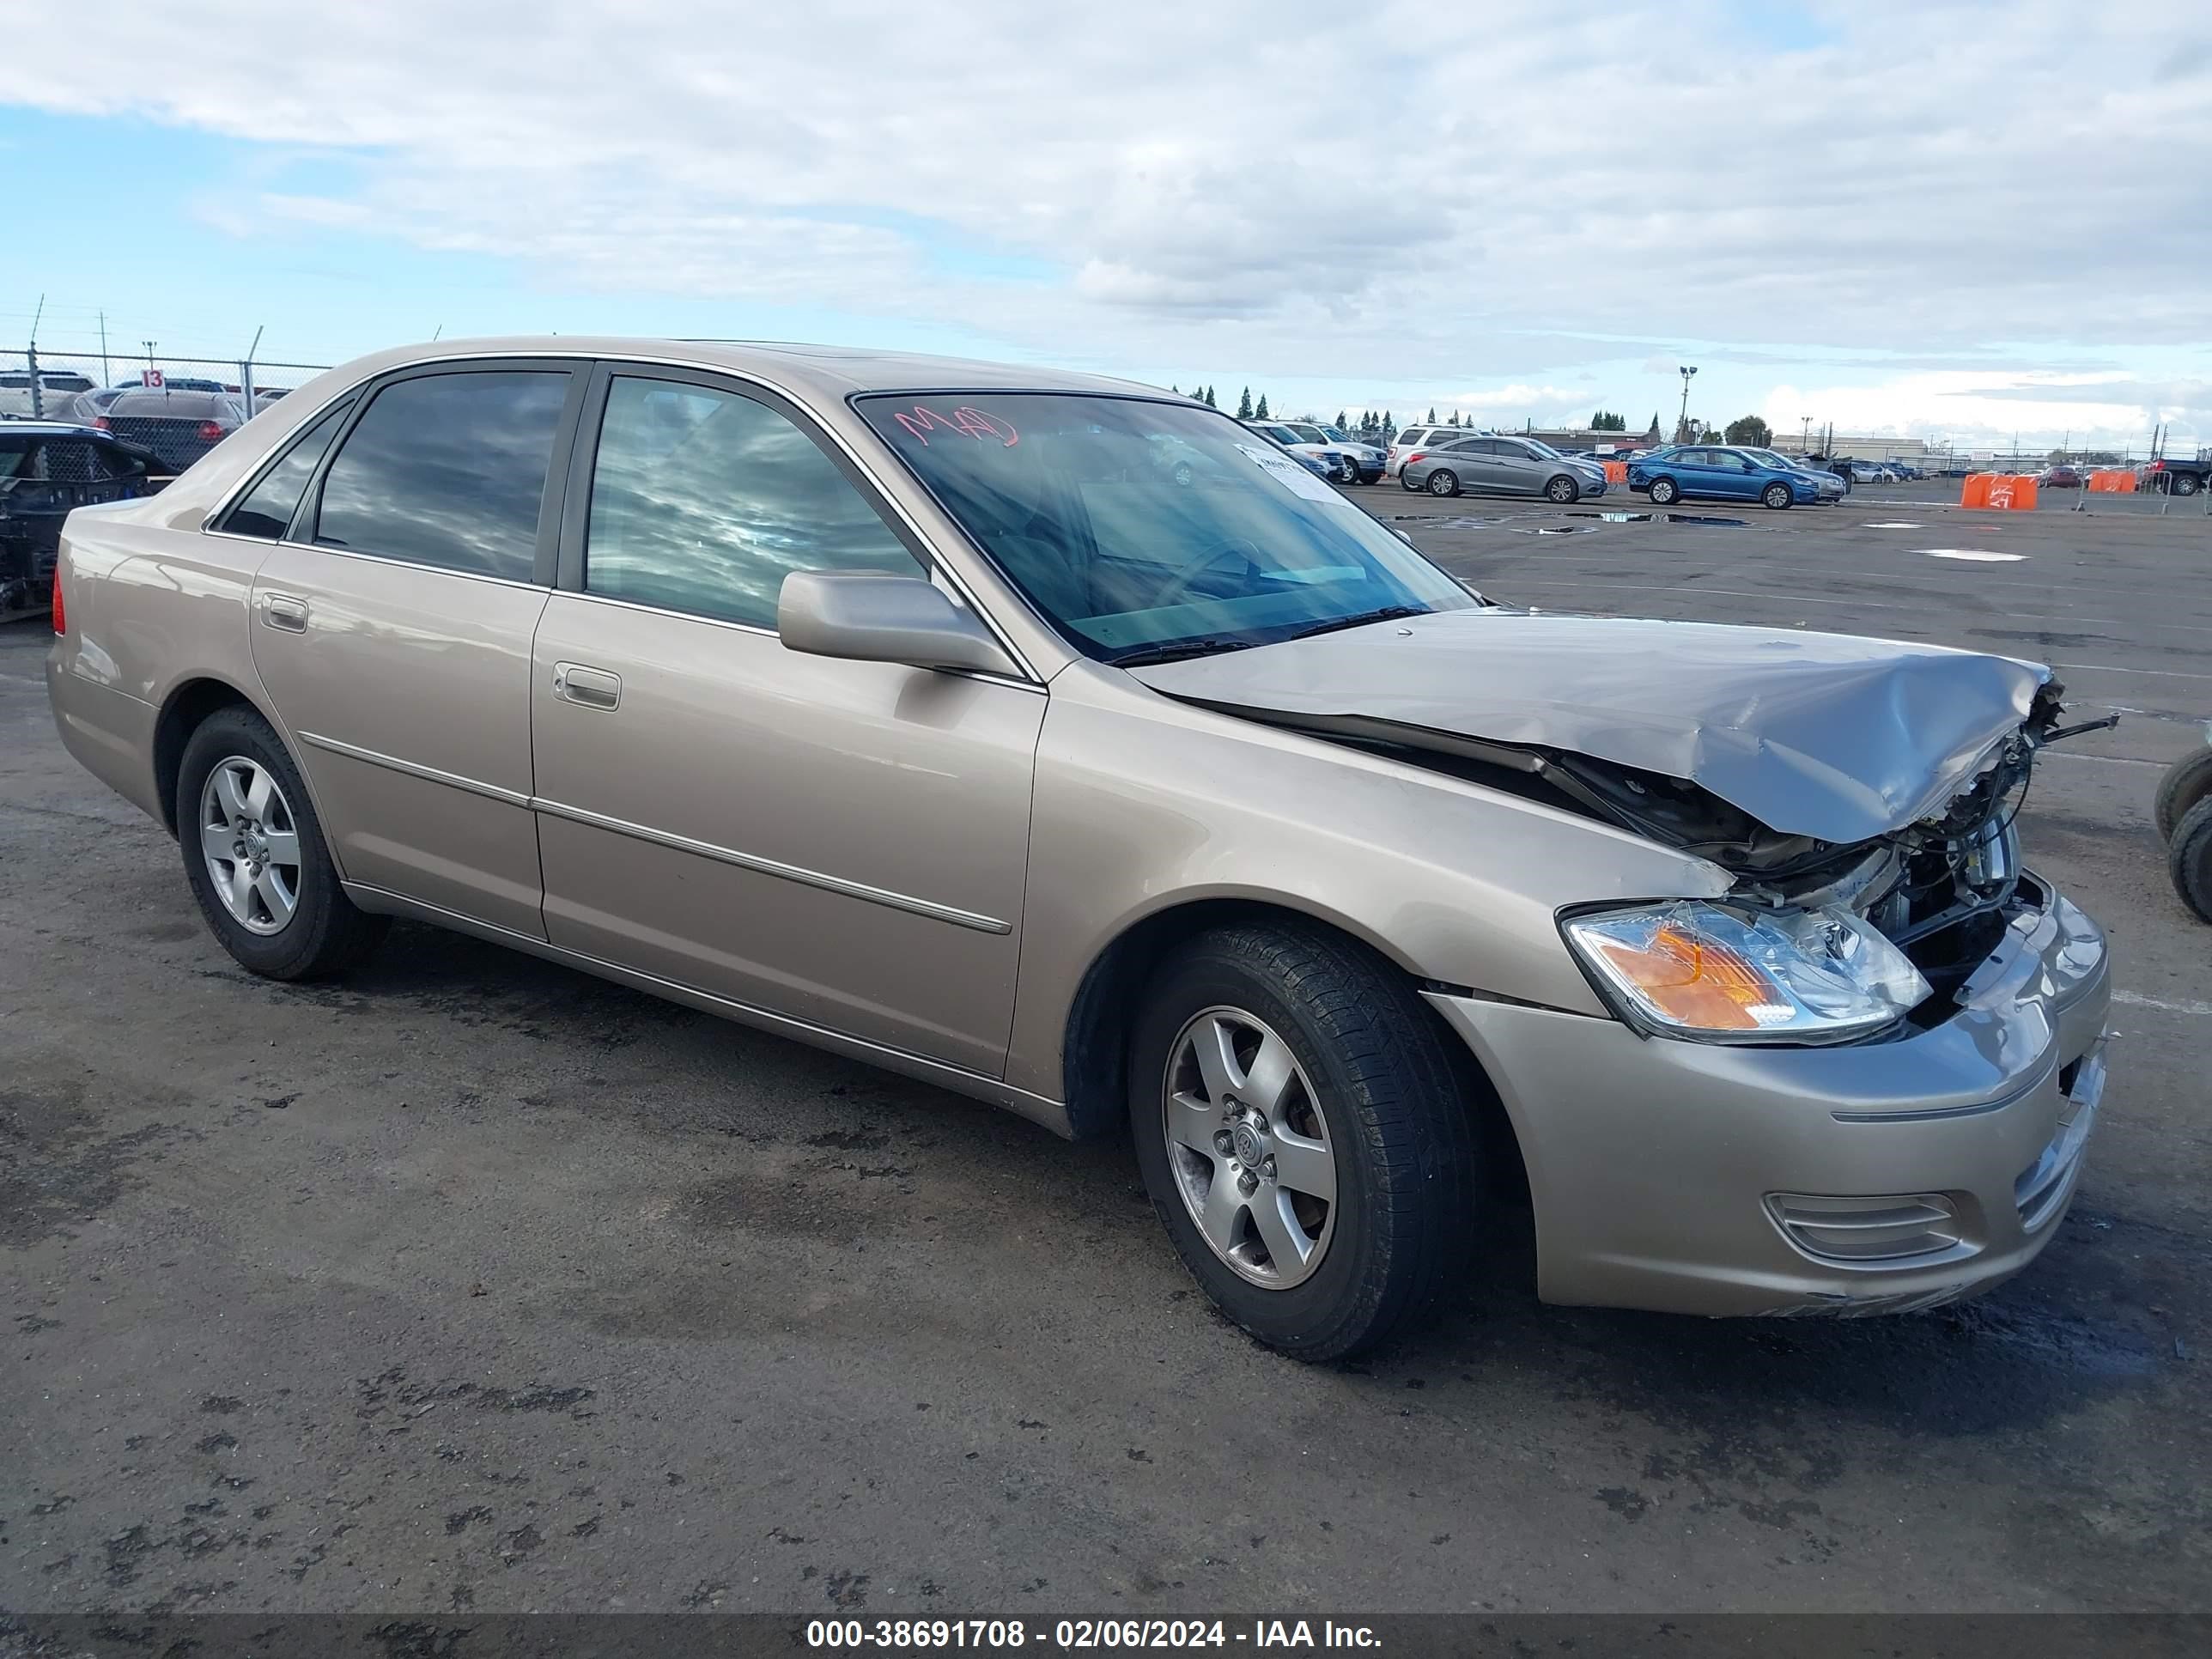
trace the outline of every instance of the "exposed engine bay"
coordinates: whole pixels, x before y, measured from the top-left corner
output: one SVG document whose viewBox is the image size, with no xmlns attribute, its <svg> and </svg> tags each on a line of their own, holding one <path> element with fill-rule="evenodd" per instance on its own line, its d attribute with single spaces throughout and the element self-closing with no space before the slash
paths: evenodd
<svg viewBox="0 0 2212 1659">
<path fill-rule="evenodd" d="M 2038 752 L 2051 742 L 2118 724 L 2118 716 L 2062 727 L 2062 685 L 2047 680 L 2036 690 L 2027 720 L 1993 746 L 1970 782 L 1941 811 L 1880 836 L 1844 844 L 1778 832 L 1697 783 L 1579 754 L 1431 732 L 1385 733 L 1375 724 L 1336 718 L 1308 730 L 1577 811 L 1723 866 L 1737 878 L 1731 899 L 1778 909 L 1839 906 L 1858 915 L 1905 952 L 1937 994 L 1929 1006 L 1937 1011 L 1995 946 L 2009 918 L 2021 878 L 2014 820 L 2027 794 Z M 1305 726 L 1299 719 L 1270 714 L 1269 723 Z"/>
</svg>

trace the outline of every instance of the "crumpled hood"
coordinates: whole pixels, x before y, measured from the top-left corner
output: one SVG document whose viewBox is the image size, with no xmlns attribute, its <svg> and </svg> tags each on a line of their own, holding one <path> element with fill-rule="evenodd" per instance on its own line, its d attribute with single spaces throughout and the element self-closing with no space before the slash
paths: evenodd
<svg viewBox="0 0 2212 1659">
<path fill-rule="evenodd" d="M 1942 647 L 1844 635 L 1691 623 L 1553 615 L 1492 607 L 1450 611 L 1127 671 L 1162 694 L 1231 712 L 1307 724 L 1387 722 L 1415 744 L 1421 731 L 1578 754 L 1692 781 L 1778 831 L 1845 844 L 1879 836 L 1940 811 L 1979 772 L 1993 749 L 2021 726 L 2051 670 L 2038 664 Z"/>
</svg>

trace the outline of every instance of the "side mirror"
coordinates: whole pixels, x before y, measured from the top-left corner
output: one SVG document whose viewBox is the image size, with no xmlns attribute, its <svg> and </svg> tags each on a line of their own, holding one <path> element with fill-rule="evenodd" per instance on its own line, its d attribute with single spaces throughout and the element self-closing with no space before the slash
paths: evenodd
<svg viewBox="0 0 2212 1659">
<path fill-rule="evenodd" d="M 813 571 L 788 574 L 780 592 L 776 625 L 787 649 L 838 659 L 897 663 L 929 669 L 959 668 L 1011 674 L 1014 667 L 985 624 L 923 577 L 870 572 Z"/>
</svg>

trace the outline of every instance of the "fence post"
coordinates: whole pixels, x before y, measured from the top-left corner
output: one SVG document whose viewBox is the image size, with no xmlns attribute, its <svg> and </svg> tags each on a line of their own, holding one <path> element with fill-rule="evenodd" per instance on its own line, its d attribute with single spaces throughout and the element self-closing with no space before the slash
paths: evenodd
<svg viewBox="0 0 2212 1659">
<path fill-rule="evenodd" d="M 42 390 L 34 341 L 27 346 L 27 356 L 32 419 L 44 419 Z"/>
<path fill-rule="evenodd" d="M 240 363 L 241 386 L 247 416 L 249 420 L 255 412 L 255 389 L 251 359 Z"/>
</svg>

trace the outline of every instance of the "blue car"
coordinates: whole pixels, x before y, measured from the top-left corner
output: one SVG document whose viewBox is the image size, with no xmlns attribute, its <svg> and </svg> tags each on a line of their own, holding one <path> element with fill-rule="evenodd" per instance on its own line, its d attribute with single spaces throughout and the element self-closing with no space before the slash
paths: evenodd
<svg viewBox="0 0 2212 1659">
<path fill-rule="evenodd" d="M 1679 500 L 1759 501 L 1777 511 L 1798 504 L 1817 504 L 1822 498 L 1822 485 L 1812 474 L 1779 465 L 1753 451 L 1731 447 L 1673 446 L 1629 463 L 1627 483 L 1631 490 L 1647 493 L 1655 505 L 1665 506 Z"/>
</svg>

